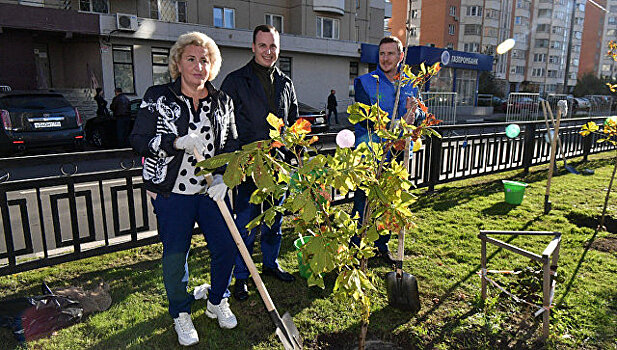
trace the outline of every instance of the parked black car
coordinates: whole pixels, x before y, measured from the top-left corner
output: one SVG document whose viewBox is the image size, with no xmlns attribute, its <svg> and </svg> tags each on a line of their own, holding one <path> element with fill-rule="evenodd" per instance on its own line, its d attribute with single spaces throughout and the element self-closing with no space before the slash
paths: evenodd
<svg viewBox="0 0 617 350">
<path fill-rule="evenodd" d="M 0 131 L 0 153 L 7 155 L 32 149 L 60 146 L 79 150 L 83 145 L 84 134 L 81 117 L 77 109 L 70 104 L 61 94 L 47 91 L 5 91 L 0 93 L 0 117 L 2 121 L 2 127 Z"/>
<path fill-rule="evenodd" d="M 118 146 L 116 127 L 116 122 L 112 115 L 109 114 L 104 116 L 99 116 L 87 120 L 85 128 L 87 140 L 89 143 L 97 147 L 112 148 Z M 137 113 L 141 103 L 141 99 L 135 99 L 130 102 L 130 131 L 132 129 Z"/>
<path fill-rule="evenodd" d="M 312 133 L 323 133 L 328 131 L 329 127 L 328 118 L 324 110 L 320 110 L 300 102 L 298 102 L 299 112 L 299 117 L 308 120 L 311 124 L 311 129 Z"/>
<path fill-rule="evenodd" d="M 85 128 L 87 140 L 89 143 L 97 147 L 111 148 L 117 146 L 115 119 L 111 116 L 100 116 L 87 120 Z M 329 127 L 328 123 L 328 119 L 325 111 L 314 108 L 303 103 L 299 102 L 299 117 L 303 118 L 309 121 L 312 125 L 311 129 L 313 133 L 318 133 L 327 132 Z M 133 99 L 130 105 L 131 111 L 130 118 L 131 122 L 130 129 L 132 129 L 138 110 L 141 104 L 142 99 Z"/>
</svg>

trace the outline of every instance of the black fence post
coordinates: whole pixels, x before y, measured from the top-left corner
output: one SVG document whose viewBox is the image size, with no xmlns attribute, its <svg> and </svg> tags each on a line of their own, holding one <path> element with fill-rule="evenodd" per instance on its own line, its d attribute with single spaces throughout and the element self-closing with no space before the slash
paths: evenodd
<svg viewBox="0 0 617 350">
<path fill-rule="evenodd" d="M 583 137 L 583 161 L 586 162 L 588 161 L 588 156 L 591 152 L 592 145 L 593 143 L 593 138 L 595 138 L 591 135 L 587 135 L 586 137 Z"/>
<path fill-rule="evenodd" d="M 429 160 L 429 164 L 430 168 L 429 172 L 428 191 L 430 192 L 434 191 L 435 187 L 439 180 L 441 162 L 442 138 L 433 137 L 431 140 Z"/>
<path fill-rule="evenodd" d="M 7 255 L 9 266 L 16 266 L 16 261 L 12 231 L 10 220 L 8 203 L 7 199 L 6 190 L 0 190 L 0 209 L 2 216 L 3 226 L 4 232 L 4 236 L 7 251 Z"/>
<path fill-rule="evenodd" d="M 537 127 L 537 123 L 531 123 L 525 125 L 525 130 L 523 152 L 523 160 L 524 174 L 528 174 L 529 170 L 532 165 L 532 161 L 534 156 L 535 142 L 536 133 Z"/>
</svg>

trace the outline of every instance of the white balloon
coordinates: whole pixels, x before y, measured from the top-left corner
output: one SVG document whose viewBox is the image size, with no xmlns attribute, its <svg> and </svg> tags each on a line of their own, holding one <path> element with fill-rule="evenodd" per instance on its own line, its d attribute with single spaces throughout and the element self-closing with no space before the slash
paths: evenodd
<svg viewBox="0 0 617 350">
<path fill-rule="evenodd" d="M 343 129 L 337 134 L 336 138 L 336 142 L 339 147 L 344 148 L 350 148 L 354 146 L 355 140 L 355 136 L 353 132 L 347 129 Z"/>
<path fill-rule="evenodd" d="M 504 41 L 497 46 L 496 51 L 497 54 L 503 54 L 507 52 L 514 47 L 515 43 L 515 40 L 511 38 L 509 38 Z"/>
</svg>

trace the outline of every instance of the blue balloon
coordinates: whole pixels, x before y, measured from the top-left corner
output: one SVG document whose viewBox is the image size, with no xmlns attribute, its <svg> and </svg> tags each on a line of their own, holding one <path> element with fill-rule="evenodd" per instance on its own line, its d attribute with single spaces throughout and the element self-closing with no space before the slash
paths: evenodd
<svg viewBox="0 0 617 350">
<path fill-rule="evenodd" d="M 520 133 L 520 128 L 518 124 L 509 124 L 506 128 L 505 130 L 506 136 L 510 138 L 514 138 L 518 136 Z"/>
</svg>

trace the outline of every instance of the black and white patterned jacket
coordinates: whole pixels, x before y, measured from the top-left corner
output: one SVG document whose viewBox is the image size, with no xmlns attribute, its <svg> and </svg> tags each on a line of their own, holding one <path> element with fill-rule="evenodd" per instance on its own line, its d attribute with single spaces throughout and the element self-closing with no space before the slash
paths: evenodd
<svg viewBox="0 0 617 350">
<path fill-rule="evenodd" d="M 136 118 L 133 130 L 130 136 L 130 143 L 134 150 L 144 157 L 143 174 L 145 188 L 156 193 L 167 194 L 171 192 L 175 183 L 182 160 L 184 151 L 175 149 L 173 145 L 176 138 L 186 135 L 188 131 L 191 111 L 191 99 L 181 94 L 181 77 L 172 83 L 152 86 L 146 91 Z M 209 94 L 212 98 L 212 118 L 210 122 L 213 126 L 214 136 L 215 154 L 237 151 L 239 146 L 232 101 L 225 93 L 215 89 L 211 83 L 207 81 L 206 85 Z M 225 171 L 223 167 L 214 172 L 219 173 Z"/>
</svg>

